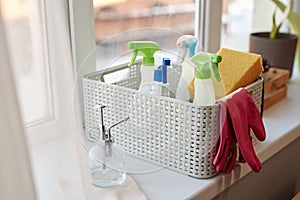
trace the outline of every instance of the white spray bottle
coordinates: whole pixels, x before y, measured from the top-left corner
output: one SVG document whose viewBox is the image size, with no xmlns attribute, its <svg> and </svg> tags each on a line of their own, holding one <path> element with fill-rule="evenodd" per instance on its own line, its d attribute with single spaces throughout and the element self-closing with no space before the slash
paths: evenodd
<svg viewBox="0 0 300 200">
<path fill-rule="evenodd" d="M 220 55 L 211 53 L 201 52 L 193 56 L 191 60 L 195 64 L 196 68 L 196 72 L 194 84 L 195 91 L 193 103 L 199 106 L 207 105 L 211 105 L 215 103 L 215 97 L 213 85 L 211 78 L 211 73 L 212 73 L 216 81 L 220 82 L 221 80 L 218 69 L 218 63 L 222 61 L 222 57 Z"/>
<path fill-rule="evenodd" d="M 181 74 L 181 78 L 180 78 L 176 92 L 176 99 L 178 99 L 184 101 L 189 101 L 190 97 L 187 88 L 190 81 L 194 78 L 195 74 L 194 65 L 193 67 L 192 63 L 187 59 L 192 57 L 195 53 L 195 49 L 197 44 L 197 38 L 191 35 L 184 35 L 180 37 L 179 37 L 177 41 L 176 45 L 178 49 L 177 59 L 175 65 L 180 66 Z"/>
<path fill-rule="evenodd" d="M 128 48 L 133 50 L 133 55 L 131 60 L 128 66 L 132 66 L 133 65 L 138 54 L 139 53 L 143 56 L 142 63 L 142 65 L 140 69 L 141 75 L 141 81 L 140 85 L 139 90 L 140 91 L 144 93 L 150 93 L 151 89 L 151 84 L 149 84 L 153 81 L 154 71 L 154 53 L 157 51 L 161 50 L 160 46 L 155 42 L 149 41 L 131 41 L 133 42 L 128 42 Z"/>
</svg>

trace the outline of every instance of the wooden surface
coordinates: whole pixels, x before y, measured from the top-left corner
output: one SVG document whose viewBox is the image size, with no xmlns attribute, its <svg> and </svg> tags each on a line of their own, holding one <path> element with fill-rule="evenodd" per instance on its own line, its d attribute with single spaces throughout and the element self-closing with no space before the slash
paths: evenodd
<svg viewBox="0 0 300 200">
<path fill-rule="evenodd" d="M 265 110 L 284 98 L 286 97 L 287 93 L 287 87 L 286 85 L 289 80 L 289 71 L 281 69 L 275 68 L 271 68 L 265 76 L 264 89 L 264 110 Z"/>
<path fill-rule="evenodd" d="M 267 94 L 273 92 L 273 91 L 278 89 L 285 85 L 286 85 L 287 81 L 288 83 L 289 77 L 289 71 L 281 69 L 273 68 L 271 68 L 268 73 L 268 74 L 265 78 L 265 86 L 264 90 L 265 94 Z"/>
<path fill-rule="evenodd" d="M 287 93 L 287 87 L 286 85 L 280 88 L 281 89 L 276 90 L 269 94 L 264 97 L 264 110 L 265 110 L 281 100 L 286 97 Z"/>
<path fill-rule="evenodd" d="M 292 198 L 292 200 L 300 200 L 300 191 L 297 195 Z"/>
</svg>

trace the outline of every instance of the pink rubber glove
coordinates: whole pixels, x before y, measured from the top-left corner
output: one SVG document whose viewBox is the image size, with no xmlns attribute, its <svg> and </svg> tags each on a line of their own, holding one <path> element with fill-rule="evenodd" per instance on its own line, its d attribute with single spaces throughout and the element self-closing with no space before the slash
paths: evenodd
<svg viewBox="0 0 300 200">
<path fill-rule="evenodd" d="M 218 101 L 216 102 L 220 104 L 220 136 L 218 144 L 219 144 L 217 148 L 218 148 L 217 153 L 213 161 L 214 166 L 216 167 L 216 171 L 220 172 L 220 171 L 224 170 L 226 173 L 230 173 L 233 169 L 237 154 L 236 143 L 232 125 L 231 119 L 228 112 L 226 104 L 222 101 Z"/>
<path fill-rule="evenodd" d="M 265 129 L 262 120 L 261 116 L 252 98 L 249 94 L 246 89 L 242 89 L 231 97 L 233 98 L 227 99 L 226 103 L 232 122 L 236 138 L 242 155 L 244 159 L 248 164 L 254 172 L 258 172 L 262 169 L 262 165 L 255 152 L 253 146 L 252 141 L 250 135 L 250 127 L 251 127 L 257 139 L 261 141 L 265 140 L 266 136 Z"/>
</svg>

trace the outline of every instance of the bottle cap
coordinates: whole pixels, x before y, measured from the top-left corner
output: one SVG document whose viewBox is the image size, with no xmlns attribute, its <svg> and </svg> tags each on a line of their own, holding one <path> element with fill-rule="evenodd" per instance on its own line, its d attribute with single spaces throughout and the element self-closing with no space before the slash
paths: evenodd
<svg viewBox="0 0 300 200">
<path fill-rule="evenodd" d="M 196 76 L 194 76 L 198 79 L 210 79 L 212 73 L 216 81 L 221 81 L 221 80 L 218 69 L 218 63 L 222 61 L 222 57 L 220 55 L 212 53 L 200 52 L 192 57 L 192 59 L 191 59 L 196 66 Z"/>
<path fill-rule="evenodd" d="M 171 60 L 168 58 L 163 58 L 162 65 L 170 66 Z"/>
</svg>

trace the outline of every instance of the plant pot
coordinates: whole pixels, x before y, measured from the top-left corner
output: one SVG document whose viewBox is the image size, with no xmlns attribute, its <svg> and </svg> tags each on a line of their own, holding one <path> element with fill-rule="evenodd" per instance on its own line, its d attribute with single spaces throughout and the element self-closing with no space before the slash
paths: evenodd
<svg viewBox="0 0 300 200">
<path fill-rule="evenodd" d="M 276 39 L 269 39 L 269 32 L 259 32 L 257 33 L 252 33 L 250 36 L 250 52 L 254 53 L 261 54 L 263 59 L 266 59 L 270 66 L 290 70 L 290 76 L 291 77 L 293 69 L 294 60 L 298 37 L 296 35 L 285 33 L 280 33 Z"/>
</svg>

